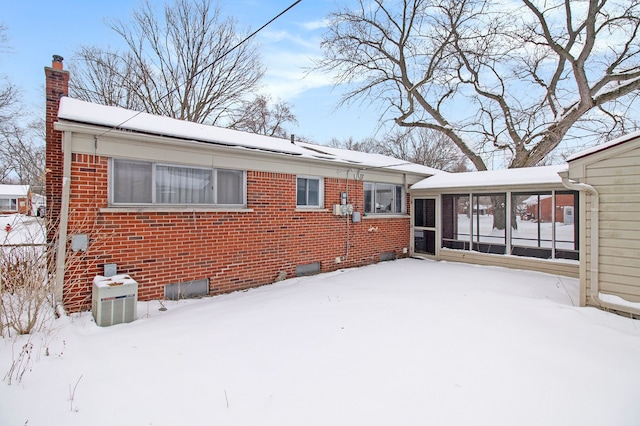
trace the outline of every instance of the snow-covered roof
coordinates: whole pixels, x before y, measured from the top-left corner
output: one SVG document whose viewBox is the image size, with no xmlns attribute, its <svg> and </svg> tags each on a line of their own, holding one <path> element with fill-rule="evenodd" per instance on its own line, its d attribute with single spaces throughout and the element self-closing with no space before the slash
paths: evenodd
<svg viewBox="0 0 640 426">
<path fill-rule="evenodd" d="M 6 196 L 27 197 L 29 190 L 29 185 L 18 185 L 0 184 L 0 196 Z"/>
<path fill-rule="evenodd" d="M 566 171 L 568 166 L 566 165 L 531 167 L 499 170 L 479 171 L 460 173 L 441 173 L 422 180 L 411 186 L 411 189 L 439 189 L 468 188 L 477 187 L 481 188 L 494 187 L 506 187 L 526 185 L 563 184 L 557 172 Z"/>
<path fill-rule="evenodd" d="M 389 156 L 359 152 L 313 144 L 300 142 L 291 143 L 289 140 L 244 132 L 144 113 L 122 108 L 100 105 L 66 97 L 61 99 L 58 115 L 59 119 L 145 133 L 178 138 L 239 148 L 256 150 L 304 158 L 310 158 L 350 165 L 358 169 L 382 168 L 425 175 L 431 175 L 439 173 L 446 173 L 433 168 L 407 162 Z"/>
<path fill-rule="evenodd" d="M 640 138 L 640 131 L 636 131 L 612 140 L 603 144 L 597 145 L 574 154 L 568 157 L 567 161 L 572 161 L 604 150 L 608 149 L 612 147 L 626 142 L 633 139 Z"/>
</svg>

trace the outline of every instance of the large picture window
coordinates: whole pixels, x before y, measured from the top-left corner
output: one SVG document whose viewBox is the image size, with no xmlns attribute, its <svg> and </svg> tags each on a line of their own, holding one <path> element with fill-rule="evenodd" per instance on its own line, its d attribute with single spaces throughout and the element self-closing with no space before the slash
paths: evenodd
<svg viewBox="0 0 640 426">
<path fill-rule="evenodd" d="M 364 182 L 364 199 L 365 213 L 390 214 L 398 214 L 406 212 L 406 204 L 404 186 L 384 183 L 378 183 Z"/>
<path fill-rule="evenodd" d="M 245 176 L 243 171 L 233 170 L 202 168 L 137 161 L 113 159 L 111 175 L 111 199 L 114 204 L 136 204 L 188 205 L 192 204 L 203 205 L 228 205 L 235 206 L 244 205 L 245 195 Z"/>
<path fill-rule="evenodd" d="M 322 179 L 315 177 L 297 177 L 296 205 L 299 207 L 323 207 L 323 185 Z"/>
</svg>

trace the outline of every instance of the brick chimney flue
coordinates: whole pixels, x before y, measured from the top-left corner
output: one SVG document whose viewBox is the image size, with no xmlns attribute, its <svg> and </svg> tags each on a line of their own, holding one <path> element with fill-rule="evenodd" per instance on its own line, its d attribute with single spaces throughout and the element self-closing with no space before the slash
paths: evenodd
<svg viewBox="0 0 640 426">
<path fill-rule="evenodd" d="M 63 70 L 63 62 L 64 58 L 62 56 L 58 55 L 53 55 L 52 64 L 52 68 L 59 70 Z"/>
</svg>

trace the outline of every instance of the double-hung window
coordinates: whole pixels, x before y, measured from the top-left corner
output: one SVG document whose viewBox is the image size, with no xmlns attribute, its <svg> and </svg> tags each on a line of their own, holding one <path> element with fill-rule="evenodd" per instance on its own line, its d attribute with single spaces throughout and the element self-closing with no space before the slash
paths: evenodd
<svg viewBox="0 0 640 426">
<path fill-rule="evenodd" d="M 400 214 L 406 212 L 406 199 L 403 185 L 399 185 L 384 183 L 380 183 L 364 182 L 364 197 L 365 213 L 392 214 Z"/>
<path fill-rule="evenodd" d="M 319 208 L 323 206 L 323 179 L 316 177 L 311 177 L 297 176 L 296 203 L 297 207 L 312 207 Z"/>
<path fill-rule="evenodd" d="M 140 161 L 113 159 L 111 173 L 111 199 L 113 204 L 130 204 L 137 205 L 144 204 L 167 205 L 217 205 L 240 206 L 245 205 L 245 176 L 244 171 L 184 166 Z"/>
</svg>

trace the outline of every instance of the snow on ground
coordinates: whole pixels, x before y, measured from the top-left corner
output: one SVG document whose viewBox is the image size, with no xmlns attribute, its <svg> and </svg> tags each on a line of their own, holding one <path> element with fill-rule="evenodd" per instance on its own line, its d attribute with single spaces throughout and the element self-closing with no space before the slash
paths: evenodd
<svg viewBox="0 0 640 426">
<path fill-rule="evenodd" d="M 473 240 L 482 242 L 502 244 L 506 244 L 506 230 L 494 228 L 494 220 L 493 215 L 485 214 L 478 215 L 474 214 L 471 218 L 464 213 L 458 215 L 458 217 L 454 239 L 465 241 L 469 241 L 469 236 L 472 225 L 479 224 L 479 231 L 475 230 Z M 537 222 L 530 220 L 524 220 L 516 216 L 517 228 L 512 230 L 511 244 L 519 246 L 551 248 L 553 237 L 553 222 Z M 556 248 L 572 250 L 575 246 L 574 241 L 574 225 L 556 222 Z M 540 235 L 537 233 L 540 229 Z"/>
<path fill-rule="evenodd" d="M 0 245 L 21 244 L 33 243 L 36 244 L 42 244 L 46 242 L 43 224 L 43 219 L 33 216 L 29 216 L 18 214 L 0 214 Z"/>
<path fill-rule="evenodd" d="M 0 425 L 10 425 L 472 425 L 639 425 L 640 417 L 640 322 L 591 308 L 576 307 L 578 280 L 545 274 L 414 259 L 401 260 L 289 280 L 248 291 L 190 301 L 164 302 L 168 310 L 161 313 L 159 302 L 138 303 L 138 321 L 104 328 L 96 326 L 88 312 L 56 320 L 52 332 L 31 337 L 35 350 L 32 366 L 19 384 L 0 384 Z M 4 374 L 28 336 L 0 340 L 0 372 Z"/>
</svg>

